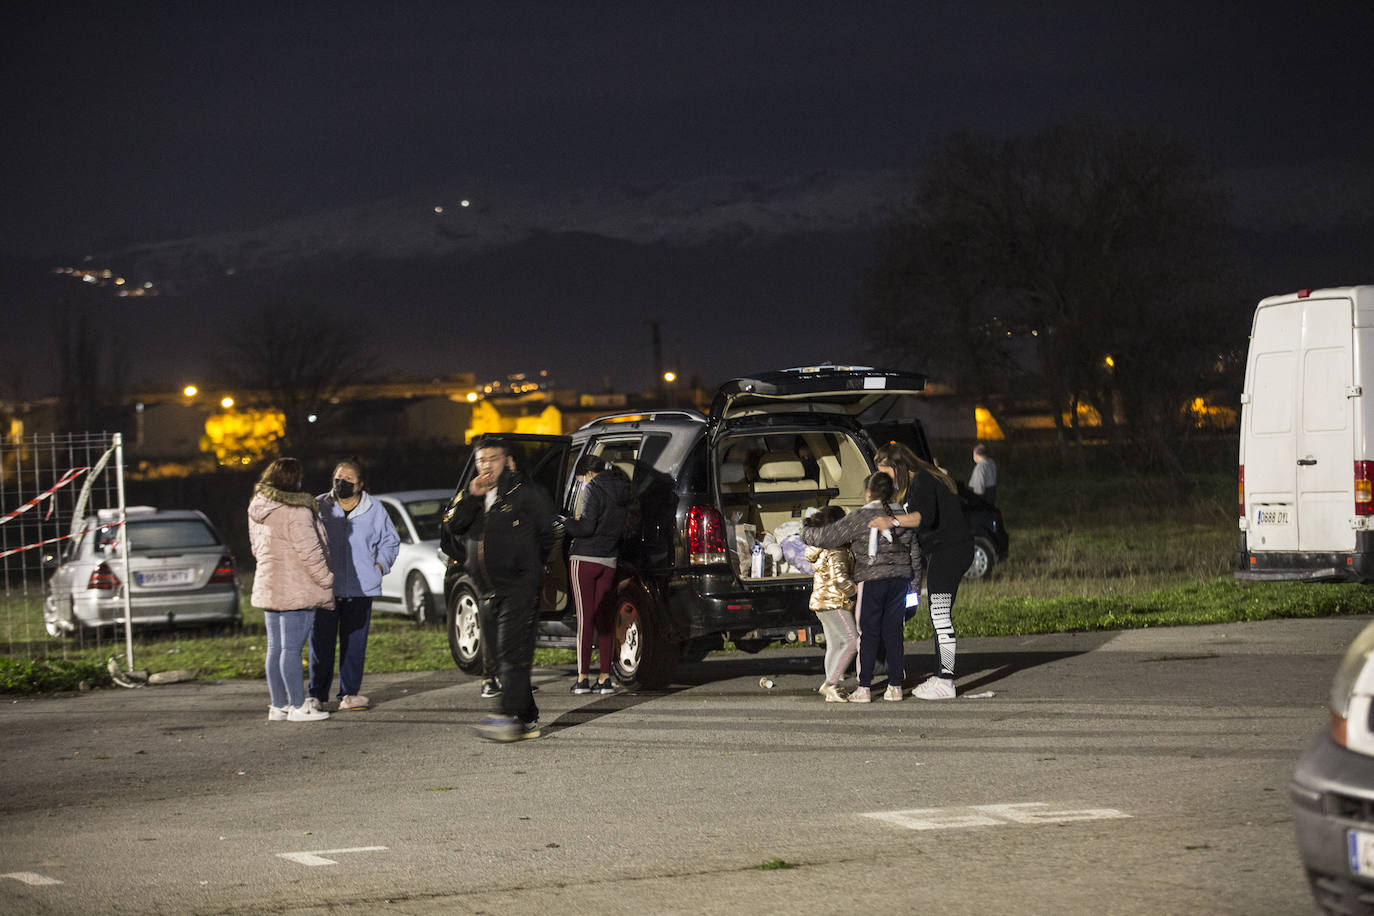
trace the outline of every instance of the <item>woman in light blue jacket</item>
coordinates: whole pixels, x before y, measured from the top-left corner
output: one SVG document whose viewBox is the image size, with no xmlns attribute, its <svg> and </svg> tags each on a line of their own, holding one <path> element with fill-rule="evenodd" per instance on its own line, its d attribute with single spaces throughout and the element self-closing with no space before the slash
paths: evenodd
<svg viewBox="0 0 1374 916">
<path fill-rule="evenodd" d="M 381 580 L 396 561 L 401 541 L 383 505 L 373 500 L 365 490 L 366 478 L 361 464 L 357 459 L 342 460 L 334 469 L 332 490 L 317 497 L 318 511 L 329 538 L 330 566 L 334 576 L 335 610 L 316 613 L 309 649 L 310 680 L 307 703 L 320 709 L 327 700 L 333 680 L 336 639 L 338 646 L 339 672 L 338 711 L 367 709 L 370 701 L 360 693 L 369 630 L 372 599 L 381 593 Z"/>
</svg>

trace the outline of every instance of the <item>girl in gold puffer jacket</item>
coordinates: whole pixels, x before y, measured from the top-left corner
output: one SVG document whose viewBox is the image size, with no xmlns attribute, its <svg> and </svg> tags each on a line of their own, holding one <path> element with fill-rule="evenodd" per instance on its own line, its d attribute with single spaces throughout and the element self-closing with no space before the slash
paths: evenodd
<svg viewBox="0 0 1374 916">
<path fill-rule="evenodd" d="M 825 669 L 826 678 L 819 690 L 827 702 L 848 702 L 838 686 L 858 650 L 858 636 L 854 613 L 856 589 L 853 579 L 853 556 L 847 547 L 827 548 L 808 546 L 805 551 L 806 559 L 813 565 L 814 575 L 813 589 L 809 606 L 821 621 L 826 641 Z M 804 519 L 804 527 L 817 527 L 833 523 L 846 515 L 842 507 L 831 505 Z"/>
</svg>

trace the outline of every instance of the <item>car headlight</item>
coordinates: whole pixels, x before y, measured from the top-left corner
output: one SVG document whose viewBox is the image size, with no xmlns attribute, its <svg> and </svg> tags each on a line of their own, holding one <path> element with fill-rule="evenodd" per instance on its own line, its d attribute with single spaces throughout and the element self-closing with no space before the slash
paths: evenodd
<svg viewBox="0 0 1374 916">
<path fill-rule="evenodd" d="M 1347 650 L 1333 680 L 1329 703 L 1332 737 L 1335 742 L 1351 750 L 1374 756 L 1374 735 L 1370 728 L 1371 697 L 1374 693 L 1374 669 L 1369 660 L 1374 651 L 1374 623 L 1363 629 Z"/>
</svg>

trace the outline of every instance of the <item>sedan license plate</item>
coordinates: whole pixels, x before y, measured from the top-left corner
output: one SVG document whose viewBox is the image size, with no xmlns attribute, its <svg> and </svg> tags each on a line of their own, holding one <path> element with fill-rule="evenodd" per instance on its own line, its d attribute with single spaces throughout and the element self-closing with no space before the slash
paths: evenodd
<svg viewBox="0 0 1374 916">
<path fill-rule="evenodd" d="M 1290 516 L 1288 508 L 1258 508 L 1256 515 L 1256 521 L 1257 525 L 1288 525 Z"/>
<path fill-rule="evenodd" d="M 143 587 L 157 587 L 187 585 L 192 584 L 195 579 L 195 571 L 190 568 L 149 571 L 136 573 L 135 577 L 137 584 Z"/>
<path fill-rule="evenodd" d="M 1352 874 L 1365 875 L 1374 875 L 1374 833 L 1361 830 L 1349 829 L 1347 835 L 1350 869 Z"/>
</svg>

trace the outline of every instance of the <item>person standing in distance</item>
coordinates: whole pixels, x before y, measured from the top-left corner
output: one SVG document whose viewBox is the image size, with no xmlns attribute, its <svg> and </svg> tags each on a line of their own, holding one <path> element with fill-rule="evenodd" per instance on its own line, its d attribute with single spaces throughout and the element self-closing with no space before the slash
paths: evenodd
<svg viewBox="0 0 1374 916">
<path fill-rule="evenodd" d="M 554 542 L 554 508 L 548 495 L 522 473 L 508 465 L 509 448 L 501 439 L 482 439 L 475 445 L 475 473 L 462 497 L 446 512 L 444 523 L 452 538 L 466 538 L 477 547 L 476 565 L 483 578 L 491 584 L 492 619 L 495 624 L 495 650 L 500 682 L 502 715 L 487 716 L 474 728 L 479 737 L 506 742 L 540 737 L 540 725 L 529 679 L 533 658 L 538 599 L 548 557 Z"/>
<path fill-rule="evenodd" d="M 892 516 L 880 516 L 870 521 L 870 527 L 882 530 L 897 528 L 915 529 L 916 538 L 924 557 L 930 617 L 935 635 L 936 658 L 940 669 L 913 689 L 912 696 L 927 700 L 951 699 L 956 696 L 955 677 L 956 643 L 952 612 L 959 584 L 973 557 L 973 539 L 957 495 L 957 483 L 941 469 L 920 459 L 904 444 L 893 442 L 877 451 L 873 460 L 880 471 L 893 477 L 899 489 L 897 496 L 905 512 Z"/>
<path fill-rule="evenodd" d="M 361 463 L 356 458 L 339 462 L 334 469 L 332 490 L 317 497 L 318 511 L 329 537 L 330 565 L 334 573 L 334 610 L 316 612 L 310 643 L 310 697 L 307 702 L 318 708 L 327 701 L 334 674 L 336 640 L 339 664 L 338 711 L 366 710 L 370 702 L 361 690 L 373 598 L 381 593 L 381 581 L 397 560 L 400 538 L 383 506 L 366 493 L 366 479 Z"/>
<path fill-rule="evenodd" d="M 975 463 L 968 482 L 968 486 L 971 491 L 996 506 L 997 472 L 997 466 L 995 461 L 988 456 L 985 445 L 980 442 L 973 447 L 972 454 Z"/>
<path fill-rule="evenodd" d="M 612 694 L 615 690 L 611 677 L 616 631 L 614 599 L 615 573 L 630 500 L 630 480 L 623 470 L 597 456 L 586 454 L 577 461 L 574 473 L 586 493 L 581 513 L 577 518 L 560 517 L 566 534 L 573 539 L 569 547 L 570 573 L 577 614 L 578 679 L 571 689 L 574 694 Z M 599 677 L 594 685 L 590 680 L 590 661 L 594 643 L 598 657 Z"/>
<path fill-rule="evenodd" d="M 267 641 L 265 666 L 270 698 L 268 721 L 315 721 L 329 718 L 329 713 L 307 704 L 301 668 L 301 654 L 318 610 L 332 608 L 334 601 L 326 531 L 317 516 L 315 498 L 301 491 L 303 469 L 300 460 L 283 457 L 271 463 L 262 474 L 248 507 L 248 531 L 252 552 L 257 564 L 251 595 L 253 605 L 263 610 Z"/>
</svg>

